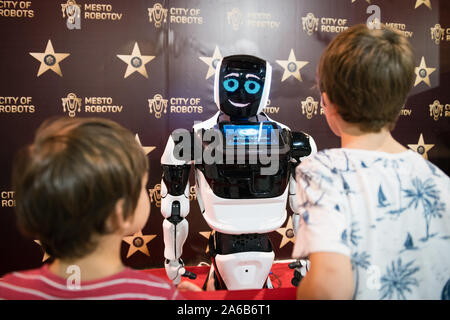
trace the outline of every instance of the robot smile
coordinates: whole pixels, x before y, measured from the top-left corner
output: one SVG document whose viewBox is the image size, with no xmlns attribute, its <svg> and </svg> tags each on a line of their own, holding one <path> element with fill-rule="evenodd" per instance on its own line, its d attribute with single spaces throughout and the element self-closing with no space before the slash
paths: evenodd
<svg viewBox="0 0 450 320">
<path fill-rule="evenodd" d="M 228 98 L 228 102 L 230 102 L 233 106 L 243 108 L 241 107 L 245 107 L 249 105 L 250 103 L 251 102 L 243 104 L 241 103 L 234 102 L 229 99 Z"/>
</svg>

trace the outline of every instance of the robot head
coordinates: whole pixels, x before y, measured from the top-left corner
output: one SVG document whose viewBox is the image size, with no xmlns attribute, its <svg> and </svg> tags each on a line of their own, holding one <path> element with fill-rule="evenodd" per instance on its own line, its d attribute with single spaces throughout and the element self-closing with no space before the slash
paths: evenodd
<svg viewBox="0 0 450 320">
<path fill-rule="evenodd" d="M 234 55 L 225 57 L 217 64 L 215 77 L 214 100 L 219 109 L 231 117 L 236 118 L 247 118 L 259 114 L 267 104 L 271 80 L 271 67 L 269 63 L 255 56 L 243 55 Z"/>
</svg>

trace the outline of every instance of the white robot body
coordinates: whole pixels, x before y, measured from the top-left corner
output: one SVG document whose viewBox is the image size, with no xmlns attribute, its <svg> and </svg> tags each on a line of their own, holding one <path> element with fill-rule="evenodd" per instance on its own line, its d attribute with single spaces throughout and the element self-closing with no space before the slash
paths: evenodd
<svg viewBox="0 0 450 320">
<path fill-rule="evenodd" d="M 281 196 L 273 198 L 235 199 L 227 199 L 216 196 L 208 184 L 202 173 L 196 170 L 198 194 L 201 194 L 204 210 L 203 217 L 211 228 L 222 233 L 231 234 L 262 233 L 266 233 L 271 232 L 279 228 L 286 221 L 286 206 L 288 194 L 288 187 Z"/>
<path fill-rule="evenodd" d="M 164 252 L 166 272 L 174 284 L 179 284 L 181 276 L 195 277 L 185 269 L 181 259 L 182 249 L 188 233 L 188 223 L 185 219 L 189 212 L 189 169 L 195 165 L 195 189 L 202 216 L 213 231 L 209 240 L 209 246 L 212 259 L 212 267 L 217 289 L 239 290 L 244 289 L 262 289 L 265 285 L 275 256 L 267 234 L 281 227 L 286 220 L 286 204 L 289 203 L 294 213 L 294 222 L 298 220 L 294 171 L 296 166 L 307 156 L 317 151 L 313 138 L 301 132 L 291 132 L 288 127 L 269 118 L 262 112 L 268 101 L 272 68 L 268 62 L 252 56 L 230 56 L 222 59 L 216 66 L 214 100 L 220 111 L 208 120 L 195 124 L 190 137 L 193 151 L 199 144 L 202 153 L 199 159 L 195 154 L 190 157 L 177 157 L 175 150 L 181 143 L 176 137 L 170 136 L 161 160 L 163 175 L 161 186 L 161 212 L 164 218 L 163 227 L 165 248 Z M 203 152 L 213 145 L 213 141 L 203 141 L 204 133 L 210 129 L 220 133 L 220 157 L 234 156 L 234 149 L 245 151 L 236 155 L 235 162 L 208 163 L 203 161 Z M 262 173 L 268 166 L 259 158 L 257 163 L 249 161 L 251 155 L 259 156 L 270 148 L 270 155 L 275 155 L 276 170 L 272 173 Z"/>
</svg>

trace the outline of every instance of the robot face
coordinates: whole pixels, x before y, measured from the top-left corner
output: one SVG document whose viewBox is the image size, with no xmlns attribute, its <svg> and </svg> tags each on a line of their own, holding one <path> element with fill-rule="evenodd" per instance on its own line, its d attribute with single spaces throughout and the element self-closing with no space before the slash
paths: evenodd
<svg viewBox="0 0 450 320">
<path fill-rule="evenodd" d="M 231 117 L 240 118 L 247 118 L 255 115 L 258 113 L 263 95 L 266 79 L 266 61 L 253 56 L 242 55 L 224 57 L 221 63 L 217 86 L 220 110 Z"/>
</svg>

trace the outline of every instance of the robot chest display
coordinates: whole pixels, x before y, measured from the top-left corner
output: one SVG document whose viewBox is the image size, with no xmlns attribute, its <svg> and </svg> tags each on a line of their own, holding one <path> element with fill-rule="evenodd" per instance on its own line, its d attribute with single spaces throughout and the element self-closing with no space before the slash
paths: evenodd
<svg viewBox="0 0 450 320">
<path fill-rule="evenodd" d="M 232 199 L 272 198 L 282 195 L 288 186 L 292 165 L 285 155 L 276 160 L 276 163 L 272 163 L 274 174 L 262 174 L 263 164 L 239 164 L 235 163 L 211 164 L 196 164 L 196 169 L 202 173 L 209 186 L 217 197 Z"/>
<path fill-rule="evenodd" d="M 196 169 L 201 172 L 214 194 L 221 198 L 234 199 L 272 198 L 282 195 L 287 188 L 292 167 L 290 160 L 290 146 L 285 136 L 286 132 L 281 132 L 268 125 L 223 125 L 219 130 L 215 130 L 216 138 L 221 143 L 202 141 L 202 154 L 209 155 L 211 159 L 204 157 L 203 161 L 194 161 Z M 267 126 L 267 131 L 260 130 Z M 214 150 L 210 149 L 213 144 L 215 146 Z"/>
</svg>

